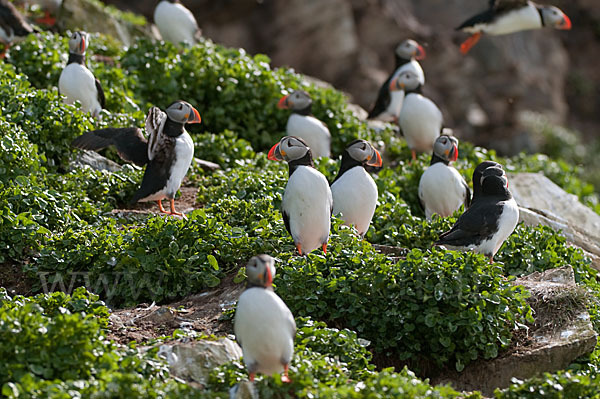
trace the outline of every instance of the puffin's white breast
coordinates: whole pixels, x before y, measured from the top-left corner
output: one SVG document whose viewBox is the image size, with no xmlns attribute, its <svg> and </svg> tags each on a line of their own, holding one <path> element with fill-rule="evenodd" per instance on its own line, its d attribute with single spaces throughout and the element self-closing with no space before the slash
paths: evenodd
<svg viewBox="0 0 600 399">
<path fill-rule="evenodd" d="M 312 154 L 314 158 L 330 156 L 330 148 L 331 136 L 327 126 L 313 116 L 306 115 L 300 115 L 296 113 L 292 113 L 288 119 L 286 130 L 288 136 L 296 136 L 301 138 L 306 141 L 307 145 L 311 148 Z"/>
<path fill-rule="evenodd" d="M 282 202 L 282 210 L 288 214 L 291 233 L 295 243 L 301 243 L 303 252 L 308 253 L 319 247 L 328 240 L 330 228 L 332 197 L 329 185 L 325 177 L 314 168 L 306 166 L 299 166 L 290 177 L 285 189 Z"/>
<path fill-rule="evenodd" d="M 98 100 L 98 93 L 96 88 L 94 75 L 83 65 L 76 63 L 71 63 L 64 68 L 59 78 L 59 92 L 66 97 L 65 103 L 72 104 L 76 101 L 80 101 L 83 112 L 89 112 L 95 117 L 101 112 L 101 106 Z"/>
<path fill-rule="evenodd" d="M 542 27 L 541 17 L 535 5 L 529 2 L 527 6 L 506 13 L 498 17 L 492 22 L 485 24 L 477 24 L 472 27 L 466 28 L 463 30 L 470 33 L 473 33 L 481 31 L 491 35 L 502 35 L 524 30 L 537 29 Z"/>
<path fill-rule="evenodd" d="M 434 213 L 444 217 L 450 216 L 454 211 L 458 210 L 465 200 L 467 194 L 464 180 L 460 174 L 456 169 L 441 162 L 438 162 L 428 167 L 421 177 L 418 191 L 419 197 L 425 209 L 425 215 L 429 221 Z"/>
<path fill-rule="evenodd" d="M 503 210 L 499 217 L 498 226 L 498 231 L 493 234 L 491 238 L 482 242 L 475 250 L 480 253 L 485 254 L 492 254 L 493 257 L 504 242 L 514 230 L 518 222 L 519 214 L 518 206 L 513 197 L 510 200 L 501 202 L 503 205 Z"/>
<path fill-rule="evenodd" d="M 332 184 L 331 189 L 333 200 L 333 213 L 337 215 L 341 213 L 346 225 L 354 225 L 361 236 L 367 232 L 376 207 L 378 195 L 377 187 L 373 179 L 362 166 L 356 166 L 345 172 L 338 180 Z"/>
<path fill-rule="evenodd" d="M 420 94 L 416 93 L 410 93 L 404 98 L 404 102 L 400 113 L 399 124 L 408 145 L 411 149 L 422 152 L 432 151 L 434 142 L 440 134 L 443 122 L 443 117 L 441 111 L 434 102 Z"/>
<path fill-rule="evenodd" d="M 164 40 L 175 43 L 186 42 L 190 44 L 196 43 L 195 35 L 198 29 L 197 23 L 193 14 L 186 8 L 180 4 L 171 3 L 167 1 L 161 1 L 154 10 L 154 20 Z"/>
<path fill-rule="evenodd" d="M 185 131 L 175 139 L 175 148 L 176 158 L 174 163 L 171 168 L 171 173 L 166 185 L 166 194 L 169 198 L 173 198 L 187 173 L 192 161 L 194 153 L 194 147 L 193 142 L 189 134 Z"/>
<path fill-rule="evenodd" d="M 244 291 L 238 300 L 234 323 L 234 331 L 236 338 L 241 344 L 243 352 L 244 361 L 249 368 L 253 366 L 255 371 L 266 374 L 270 374 L 283 371 L 283 362 L 291 360 L 293 353 L 293 344 L 295 332 L 295 324 L 292 313 L 281 299 L 272 291 L 262 288 L 254 287 Z"/>
</svg>

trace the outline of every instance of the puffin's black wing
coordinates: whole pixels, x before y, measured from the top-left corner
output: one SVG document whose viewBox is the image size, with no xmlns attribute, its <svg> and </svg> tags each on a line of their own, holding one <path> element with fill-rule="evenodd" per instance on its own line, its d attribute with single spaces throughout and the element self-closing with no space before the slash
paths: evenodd
<svg viewBox="0 0 600 399">
<path fill-rule="evenodd" d="M 146 165 L 148 161 L 147 141 L 140 128 L 107 128 L 93 131 L 89 131 L 78 137 L 70 144 L 77 148 L 97 151 L 112 145 L 116 147 L 117 151 L 122 159 L 140 166 Z"/>
<path fill-rule="evenodd" d="M 473 244 L 478 244 L 485 239 L 489 237 L 497 231 L 499 218 L 502 211 L 502 205 L 484 200 L 481 200 L 473 205 L 461 215 L 450 231 L 440 234 L 440 239 L 434 244 L 438 245 L 467 246 Z"/>
<path fill-rule="evenodd" d="M 96 77 L 95 81 L 95 85 L 97 90 L 98 98 L 98 100 L 100 104 L 102 109 L 104 109 L 106 108 L 106 104 L 105 95 L 101 85 L 98 79 Z"/>
<path fill-rule="evenodd" d="M 17 10 L 12 3 L 7 0 L 0 0 L 0 26 L 4 28 L 7 33 L 13 31 L 15 35 L 20 37 L 25 36 L 34 31 L 31 25 L 28 24 L 23 17 Z"/>
<path fill-rule="evenodd" d="M 497 14 L 506 12 L 524 7 L 528 5 L 528 0 L 490 0 L 490 9 L 493 9 Z"/>
<path fill-rule="evenodd" d="M 471 196 L 471 192 L 469 187 L 467 183 L 463 179 L 462 183 L 465 188 L 465 199 L 464 203 L 465 207 L 465 210 L 469 208 L 471 205 L 471 201 L 472 197 Z"/>
<path fill-rule="evenodd" d="M 483 24 L 488 23 L 492 21 L 496 15 L 495 9 L 491 8 L 487 10 L 475 15 L 464 22 L 455 29 L 458 30 L 462 30 L 462 29 L 474 26 L 478 24 Z"/>
<path fill-rule="evenodd" d="M 368 120 L 376 117 L 385 111 L 390 103 L 389 85 L 394 75 L 395 70 L 382 85 L 379 90 L 377 99 L 375 104 L 373 108 L 368 115 Z"/>
<path fill-rule="evenodd" d="M 286 229 L 291 236 L 291 232 L 289 220 L 289 216 L 286 212 L 282 210 L 282 218 L 283 218 Z"/>
<path fill-rule="evenodd" d="M 134 195 L 130 203 L 134 203 L 164 189 L 170 176 L 170 169 L 173 163 L 175 154 L 174 151 L 163 150 L 157 152 L 152 160 L 147 164 L 140 188 Z M 170 144 L 174 145 L 174 141 Z"/>
</svg>

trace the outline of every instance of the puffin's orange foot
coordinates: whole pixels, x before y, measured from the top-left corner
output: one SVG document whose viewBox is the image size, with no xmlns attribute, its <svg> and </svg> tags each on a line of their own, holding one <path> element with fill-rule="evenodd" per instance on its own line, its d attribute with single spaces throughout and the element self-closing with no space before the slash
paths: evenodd
<svg viewBox="0 0 600 399">
<path fill-rule="evenodd" d="M 254 382 L 255 374 L 256 373 L 250 373 L 249 376 L 249 380 L 250 382 Z"/>
<path fill-rule="evenodd" d="M 281 377 L 281 381 L 285 383 L 290 383 L 292 382 L 288 375 L 288 371 L 289 367 L 290 366 L 286 365 L 284 367 L 284 372 L 282 376 Z"/>
<path fill-rule="evenodd" d="M 159 207 L 159 211 L 162 213 L 168 214 L 169 212 L 167 211 L 163 208 L 161 200 L 158 200 L 157 202 Z"/>
<path fill-rule="evenodd" d="M 322 246 L 323 251 L 326 255 L 327 253 L 327 243 L 323 243 Z"/>
<path fill-rule="evenodd" d="M 416 151 L 411 149 L 411 163 L 415 161 L 416 161 L 417 157 L 416 155 Z"/>
<path fill-rule="evenodd" d="M 481 37 L 481 33 L 479 32 L 474 34 L 467 39 L 461 44 L 460 49 L 460 50 L 463 55 L 468 53 L 471 48 L 478 42 Z"/>
<path fill-rule="evenodd" d="M 296 246 L 297 252 L 298 250 L 299 255 L 303 255 L 301 244 L 302 243 L 297 243 Z"/>
<path fill-rule="evenodd" d="M 175 211 L 174 199 L 170 199 L 170 215 L 174 215 L 184 217 L 182 218 L 187 219 L 187 218 L 183 213 Z"/>
</svg>

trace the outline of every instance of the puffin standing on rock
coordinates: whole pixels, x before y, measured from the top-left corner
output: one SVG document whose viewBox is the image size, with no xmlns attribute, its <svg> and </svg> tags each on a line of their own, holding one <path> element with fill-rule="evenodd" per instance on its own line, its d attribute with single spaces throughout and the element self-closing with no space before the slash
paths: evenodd
<svg viewBox="0 0 600 399">
<path fill-rule="evenodd" d="M 426 55 L 424 48 L 418 43 L 410 38 L 400 43 L 395 50 L 395 69 L 383 84 L 379 90 L 377 99 L 373 109 L 369 112 L 368 119 L 377 119 L 385 121 L 396 121 L 397 115 L 396 108 L 393 103 L 392 92 L 390 89 L 390 82 L 397 77 L 403 72 L 410 71 L 416 74 L 420 85 L 425 85 L 425 78 L 423 70 L 417 60 L 425 59 Z"/>
<path fill-rule="evenodd" d="M 89 36 L 86 32 L 80 31 L 73 32 L 69 40 L 69 57 L 67 62 L 67 66 L 63 69 L 59 78 L 59 92 L 66 97 L 65 103 L 72 104 L 76 101 L 80 101 L 83 112 L 90 112 L 94 118 L 98 118 L 101 111 L 105 106 L 105 96 L 101 84 L 94 76 L 90 70 L 85 66 L 85 52 L 89 43 Z"/>
<path fill-rule="evenodd" d="M 545 27 L 550 27 L 562 30 L 571 30 L 571 22 L 567 15 L 555 6 L 538 4 L 532 1 L 524 0 L 489 0 L 489 9 L 470 18 L 462 24 L 457 29 L 472 35 L 460 45 L 460 50 L 465 55 L 480 39 L 483 33 L 491 35 L 503 35 L 525 30 L 537 29 Z"/>
<path fill-rule="evenodd" d="M 286 136 L 271 148 L 268 154 L 268 160 L 287 161 L 289 166 L 289 178 L 283 196 L 281 207 L 282 216 L 287 230 L 291 235 L 300 255 L 308 254 L 320 246 L 326 254 L 330 228 L 330 222 L 332 210 L 332 194 L 327 179 L 318 171 L 314 167 L 311 150 L 305 141 L 297 137 Z"/>
<path fill-rule="evenodd" d="M 398 124 L 403 135 L 411 152 L 412 159 L 416 160 L 416 152 L 431 152 L 435 141 L 442 132 L 443 126 L 443 116 L 441 111 L 433 101 L 421 94 L 421 86 L 417 81 L 416 88 L 414 76 L 410 71 L 402 73 L 390 83 L 390 90 L 395 91 L 405 91 L 405 95 L 399 109 Z M 407 79 L 410 83 L 410 86 L 406 84 Z"/>
<path fill-rule="evenodd" d="M 154 12 L 154 21 L 158 28 L 162 37 L 165 41 L 169 41 L 175 44 L 185 42 L 191 45 L 196 44 L 201 37 L 201 31 L 193 14 L 190 10 L 183 6 L 179 0 L 161 0 L 157 5 Z"/>
<path fill-rule="evenodd" d="M 0 55 L 0 59 L 4 59 L 6 52 L 13 42 L 17 41 L 34 32 L 33 27 L 27 23 L 21 14 L 17 10 L 11 2 L 7 0 L 0 0 L 0 42 L 5 45 L 5 49 Z"/>
<path fill-rule="evenodd" d="M 361 237 L 366 234 L 375 211 L 378 195 L 377 187 L 373 179 L 365 169 L 365 165 L 378 168 L 382 166 L 381 154 L 366 140 L 358 139 L 350 143 L 343 152 L 339 171 L 331 186 L 333 202 L 333 214 L 341 214 L 345 225 L 354 225 Z"/>
<path fill-rule="evenodd" d="M 145 122 L 145 127 L 150 140 L 145 139 L 140 128 L 108 128 L 87 132 L 77 138 L 72 142 L 72 146 L 86 150 L 100 150 L 113 144 L 122 159 L 133 163 L 139 166 L 146 166 L 140 189 L 135 193 L 131 203 L 139 202 L 157 201 L 161 213 L 185 217 L 182 213 L 175 211 L 174 198 L 192 162 L 194 150 L 192 139 L 183 126 L 187 123 L 201 123 L 201 118 L 197 110 L 185 101 L 175 101 L 163 112 L 157 107 L 151 107 Z M 166 211 L 161 204 L 163 199 L 170 199 L 170 212 Z"/>
<path fill-rule="evenodd" d="M 296 326 L 292 313 L 280 297 L 273 292 L 272 283 L 275 272 L 274 259 L 270 256 L 265 254 L 252 257 L 246 267 L 246 272 L 248 279 L 248 286 L 238 300 L 234 321 L 234 331 L 237 341 L 242 348 L 244 361 L 249 373 L 249 379 L 253 382 L 256 373 L 270 374 L 283 372 L 282 382 L 290 382 L 288 375 L 288 367 L 293 355 Z"/>
<path fill-rule="evenodd" d="M 431 220 L 433 214 L 437 214 L 442 217 L 450 216 L 453 212 L 457 210 L 464 204 L 466 210 L 470 205 L 471 199 L 471 193 L 469 187 L 464 179 L 456 169 L 448 164 L 458 159 L 458 141 L 454 136 L 442 135 L 437 138 L 433 148 L 433 153 L 430 165 L 421 176 L 419 184 L 418 193 L 420 202 L 425 212 L 427 220 Z"/>
<path fill-rule="evenodd" d="M 440 239 L 434 244 L 438 245 L 447 245 L 475 251 L 489 257 L 491 264 L 493 261 L 493 257 L 504 242 L 514 230 L 518 222 L 519 216 L 518 207 L 508 188 L 508 179 L 503 169 L 492 165 L 483 170 L 479 169 L 480 179 L 474 171 L 473 182 L 475 192 L 475 185 L 479 184 L 481 189 L 473 199 L 471 206 L 458 219 L 452 229 L 440 235 Z"/>
<path fill-rule="evenodd" d="M 311 115 L 312 101 L 311 97 L 306 91 L 296 90 L 280 99 L 278 103 L 278 108 L 283 109 L 291 109 L 292 112 L 288 119 L 286 127 L 286 132 L 287 136 L 295 136 L 304 140 L 310 148 L 313 156 L 317 158 L 330 156 L 330 151 L 331 135 L 328 128 L 323 122 Z"/>
</svg>

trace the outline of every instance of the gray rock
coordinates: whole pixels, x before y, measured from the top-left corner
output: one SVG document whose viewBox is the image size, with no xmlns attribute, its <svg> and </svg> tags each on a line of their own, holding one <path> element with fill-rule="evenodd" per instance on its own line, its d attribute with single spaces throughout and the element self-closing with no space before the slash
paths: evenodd
<svg viewBox="0 0 600 399">
<path fill-rule="evenodd" d="M 495 388 L 504 388 L 509 386 L 512 378 L 527 379 L 543 372 L 551 372 L 565 368 L 576 358 L 593 351 L 597 341 L 597 335 L 592 326 L 589 315 L 585 307 L 586 295 L 582 288 L 576 285 L 572 268 L 564 267 L 530 275 L 513 281 L 515 285 L 523 285 L 532 294 L 528 301 L 534 310 L 535 322 L 527 332 L 527 340 L 519 339 L 520 345 L 513 344 L 507 352 L 489 361 L 481 360 L 469 365 L 460 373 L 453 372 L 433 380 L 432 383 L 449 383 L 459 390 L 479 390 L 485 395 L 492 395 Z"/>
<path fill-rule="evenodd" d="M 69 166 L 69 170 L 74 170 L 83 166 L 89 166 L 96 170 L 114 172 L 119 171 L 122 166 L 113 161 L 93 151 L 83 150 L 77 152 L 73 160 Z"/>
<path fill-rule="evenodd" d="M 558 231 L 560 230 L 570 243 L 579 247 L 591 255 L 593 266 L 600 270 L 600 215 L 581 203 L 576 196 L 566 192 L 542 174 L 536 173 L 520 173 L 511 176 L 510 181 L 512 194 L 520 207 L 520 219 L 524 224 L 534 226 L 540 224 L 546 225 Z"/>
<path fill-rule="evenodd" d="M 184 342 L 181 340 L 172 341 L 161 345 L 158 354 L 167 360 L 169 364 L 171 374 L 189 382 L 195 382 L 203 385 L 206 383 L 209 373 L 216 367 L 224 364 L 233 360 L 239 360 L 242 356 L 242 351 L 238 344 L 228 338 L 220 338 L 217 340 L 203 340 Z"/>
</svg>

